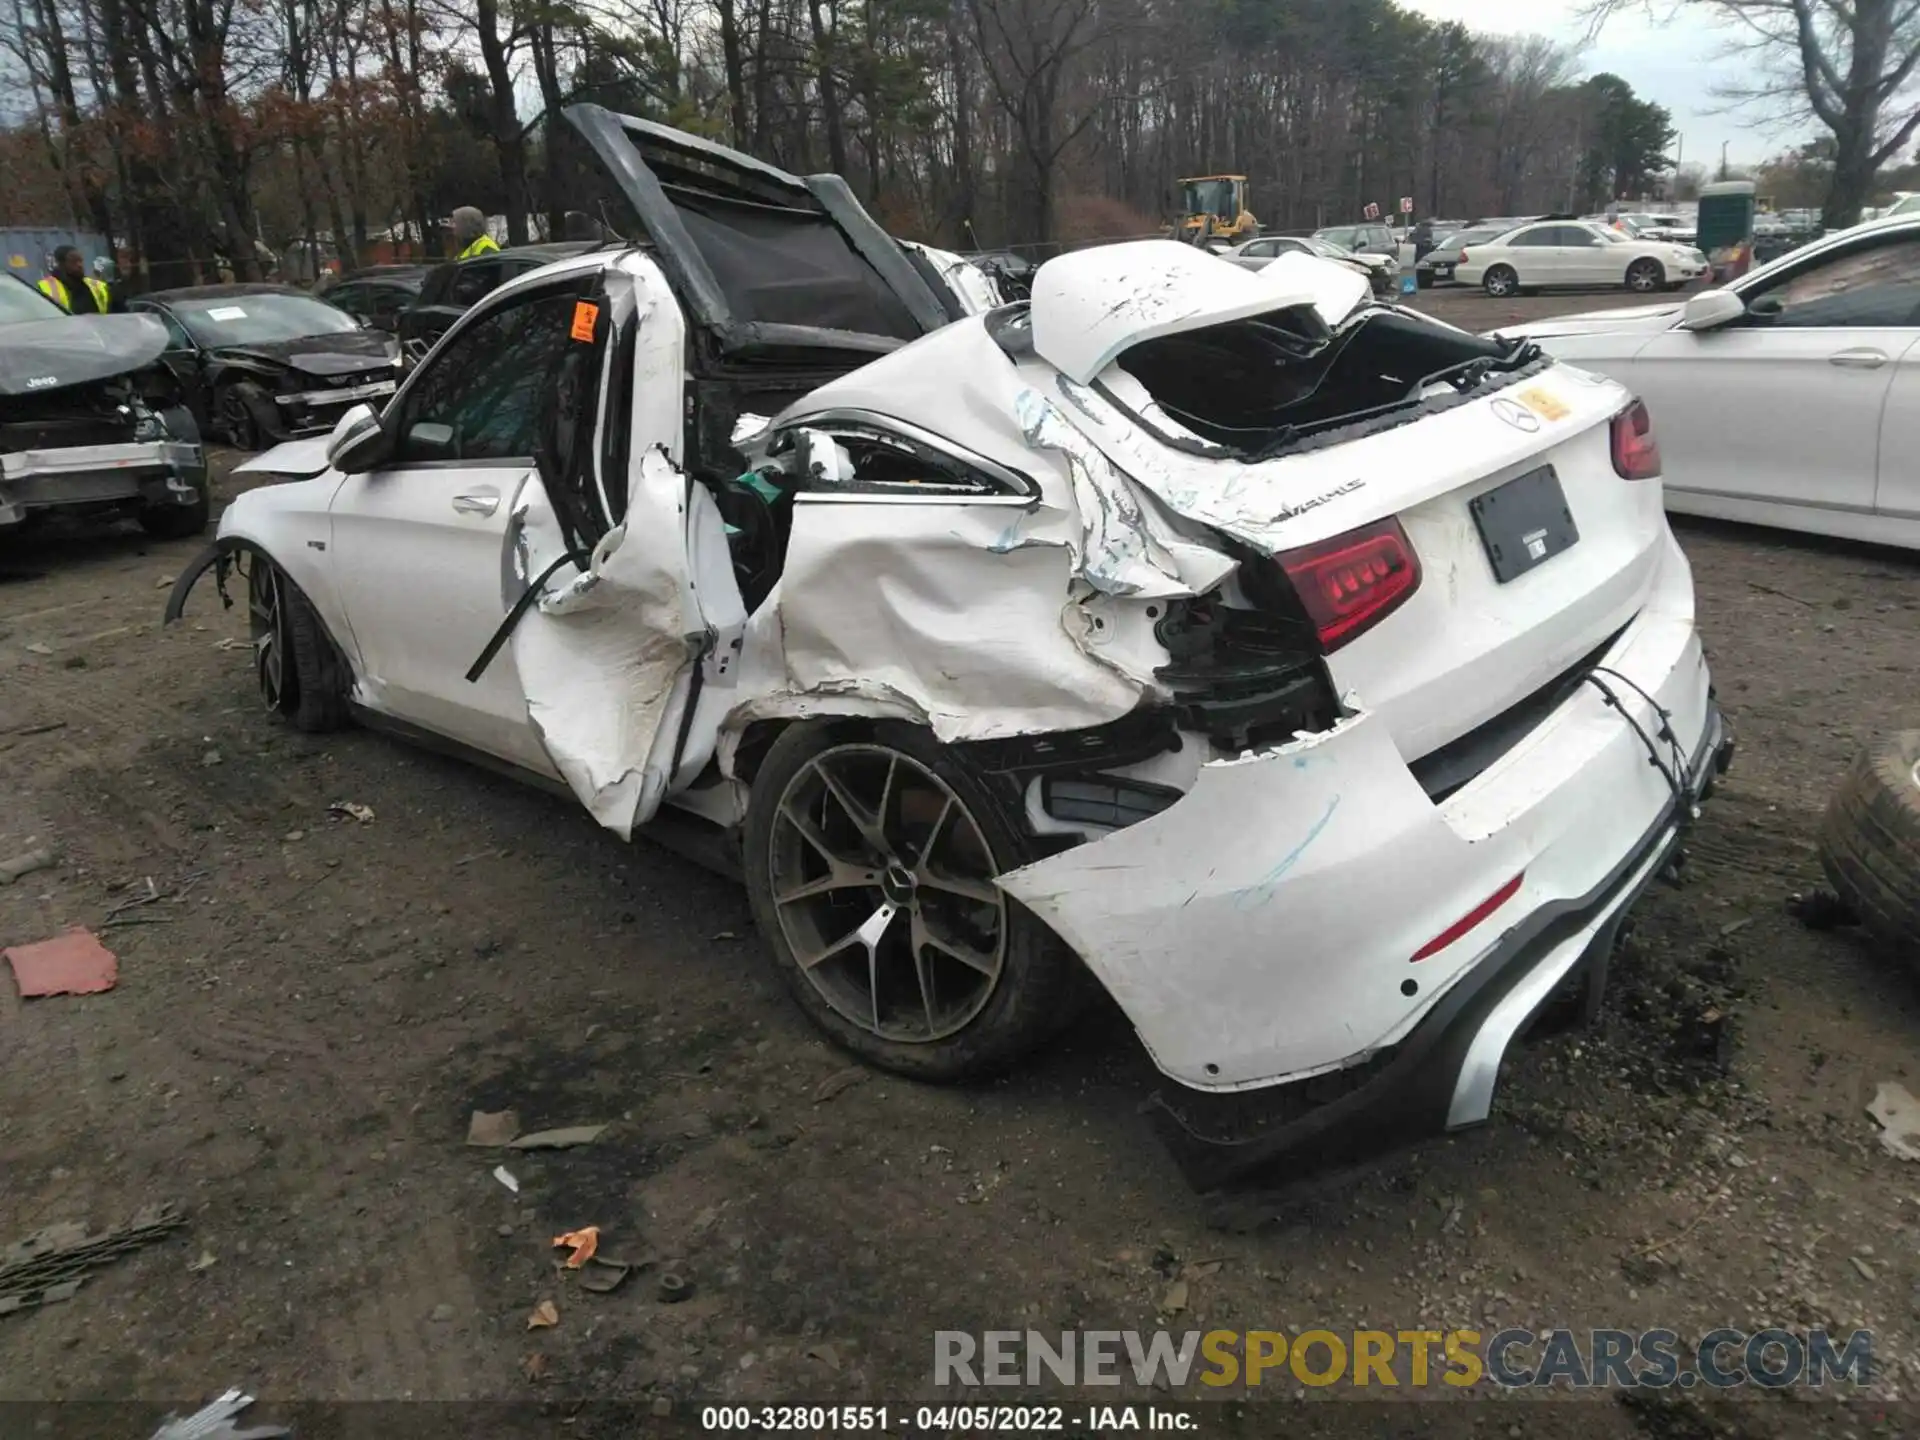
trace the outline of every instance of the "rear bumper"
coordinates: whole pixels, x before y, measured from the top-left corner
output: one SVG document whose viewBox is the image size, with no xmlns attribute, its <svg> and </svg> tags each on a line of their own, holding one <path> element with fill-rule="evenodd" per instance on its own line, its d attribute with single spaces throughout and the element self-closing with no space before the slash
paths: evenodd
<svg viewBox="0 0 1920 1440">
<path fill-rule="evenodd" d="M 170 441 L 83 446 L 0 454 L 0 526 L 19 524 L 33 511 L 73 506 L 134 504 L 195 504 L 206 481 L 206 461 L 199 444 Z"/>
<path fill-rule="evenodd" d="M 1124 1009 L 1158 1067 L 1178 1085 L 1166 1106 L 1192 1138 L 1239 1154 L 1241 1127 L 1263 1136 L 1259 1157 L 1311 1150 L 1315 1160 L 1337 1158 L 1360 1111 L 1407 1109 L 1397 1087 L 1379 1080 L 1455 1037 L 1418 1082 L 1431 1102 L 1414 1114 L 1417 1129 L 1472 1124 L 1485 1117 L 1502 1054 L 1537 1004 L 1585 957 L 1659 866 L 1711 772 L 1725 739 L 1693 622 L 1691 575 L 1670 536 L 1641 609 L 1561 702 L 1464 777 L 1428 793 L 1380 716 L 1360 709 L 1328 730 L 1267 751 L 1206 763 L 1188 793 L 1158 815 L 1000 877 L 998 883 L 1066 940 Z M 1494 1018 L 1458 1019 L 1477 998 L 1494 997 L 1494 976 L 1523 996 Z"/>
<path fill-rule="evenodd" d="M 1259 1105 L 1238 1097 L 1155 1094 L 1148 1108 L 1157 1130 L 1194 1188 L 1207 1191 L 1265 1171 L 1283 1160 L 1290 1175 L 1333 1169 L 1484 1122 L 1489 1116 L 1502 1062 L 1509 1050 L 1556 994 L 1584 973 L 1590 999 L 1597 999 L 1623 921 L 1646 888 L 1676 860 L 1688 816 L 1731 763 L 1734 743 L 1716 706 L 1689 769 L 1693 782 L 1687 799 L 1667 807 L 1634 847 L 1587 894 L 1538 908 L 1490 949 L 1405 1038 L 1339 1087 L 1344 1076 L 1327 1076 L 1315 1095 L 1255 1092 Z"/>
</svg>

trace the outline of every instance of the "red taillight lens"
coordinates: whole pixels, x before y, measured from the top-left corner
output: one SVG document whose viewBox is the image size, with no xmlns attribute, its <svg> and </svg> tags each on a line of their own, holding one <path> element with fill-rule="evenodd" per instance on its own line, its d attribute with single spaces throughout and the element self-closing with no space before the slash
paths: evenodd
<svg viewBox="0 0 1920 1440">
<path fill-rule="evenodd" d="M 1332 651 L 1377 623 L 1411 595 L 1421 581 L 1418 560 L 1398 520 L 1390 519 L 1278 556 L 1279 563 L 1292 582 L 1327 651 Z"/>
<path fill-rule="evenodd" d="M 1643 401 L 1637 399 L 1614 417 L 1611 427 L 1611 444 L 1613 465 L 1619 475 L 1625 480 L 1640 480 L 1657 477 L 1661 472 L 1661 459 L 1657 442 L 1653 434 L 1650 415 Z"/>
<path fill-rule="evenodd" d="M 1459 252 L 1458 261 L 1459 264 L 1465 264 L 1468 259 L 1468 253 L 1464 248 Z"/>
<path fill-rule="evenodd" d="M 1514 877 L 1462 917 L 1437 935 L 1410 958 L 1412 962 L 1421 961 L 1446 948 L 1485 920 L 1518 892 L 1524 877 L 1524 872 Z"/>
</svg>

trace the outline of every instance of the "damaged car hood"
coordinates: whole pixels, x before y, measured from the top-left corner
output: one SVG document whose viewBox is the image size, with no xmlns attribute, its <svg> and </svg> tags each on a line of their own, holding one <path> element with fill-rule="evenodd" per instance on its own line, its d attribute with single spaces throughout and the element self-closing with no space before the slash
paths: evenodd
<svg viewBox="0 0 1920 1440">
<path fill-rule="evenodd" d="M 158 360 L 168 345 L 167 330 L 158 319 L 143 315 L 109 315 L 83 318 L 66 317 L 6 326 L 0 338 L 0 395 L 22 395 L 98 381 L 140 369 Z"/>
<path fill-rule="evenodd" d="M 1051 259 L 1038 270 L 1032 289 L 1031 319 L 1035 352 L 1070 380 L 1086 385 L 1129 347 L 1151 339 L 1297 306 L 1312 306 L 1331 327 L 1371 298 L 1371 285 L 1359 271 L 1338 262 L 1297 254 L 1282 255 L 1256 272 L 1174 240 L 1150 240 L 1100 246 Z"/>
<path fill-rule="evenodd" d="M 362 331 L 307 336 L 281 341 L 221 346 L 211 352 L 223 359 L 241 359 L 290 368 L 320 377 L 349 374 L 389 367 L 397 357 L 397 349 L 390 338 L 378 332 Z"/>
</svg>

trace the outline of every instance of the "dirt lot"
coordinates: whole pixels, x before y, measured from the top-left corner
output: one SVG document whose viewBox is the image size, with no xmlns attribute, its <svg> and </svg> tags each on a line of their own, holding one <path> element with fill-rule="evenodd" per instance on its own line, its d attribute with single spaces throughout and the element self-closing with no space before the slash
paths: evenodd
<svg viewBox="0 0 1920 1440">
<path fill-rule="evenodd" d="M 1175 1328 L 1666 1326 L 1693 1337 L 1718 1326 L 1872 1327 L 1882 1374 L 1867 1411 L 1818 1396 L 1745 1396 L 1720 1414 L 1685 1396 L 1652 1406 L 1603 1397 L 1377 1410 L 1330 1391 L 1303 1412 L 1313 1425 L 1385 1434 L 1461 1422 L 1489 1435 L 1891 1434 L 1920 1378 L 1917 1178 L 1878 1149 L 1864 1106 L 1877 1080 L 1913 1077 L 1920 1012 L 1913 983 L 1846 932 L 1808 930 L 1784 906 L 1817 878 L 1810 838 L 1836 775 L 1863 740 L 1920 720 L 1913 656 L 1920 564 L 1913 556 L 1687 523 L 1705 636 L 1741 753 L 1694 837 L 1690 884 L 1651 892 L 1596 1027 L 1537 1039 L 1509 1069 L 1492 1124 L 1306 1203 L 1209 1209 L 1188 1191 L 1135 1108 L 1155 1077 L 1123 1023 L 1096 1013 L 1034 1070 L 977 1091 L 935 1090 L 853 1070 L 807 1028 L 764 969 L 742 892 L 664 851 L 623 845 L 563 802 L 363 731 L 310 740 L 270 720 L 255 704 L 242 618 L 200 593 L 185 625 L 159 629 L 164 587 L 195 546 L 76 531 L 0 555 L 0 856 L 51 844 L 61 863 L 0 890 L 0 944 L 91 924 L 120 956 L 120 986 L 106 995 L 23 1002 L 0 980 L 0 1245 L 62 1219 L 118 1222 L 155 1201 L 184 1207 L 185 1229 L 96 1273 L 71 1302 L 0 1319 L 0 1399 L 197 1400 L 235 1383 L 277 1402 L 344 1399 L 622 1400 L 685 1424 L 716 1399 L 911 1403 L 929 1398 L 934 1329 L 1153 1327 L 1182 1271 L 1188 1296 Z M 611 1121 L 591 1148 L 511 1156 L 517 1196 L 490 1175 L 500 1156 L 463 1145 L 470 1111 L 510 1108 L 531 1128 Z M 660 1262 L 609 1297 L 557 1278 L 551 1237 L 597 1224 L 605 1253 Z M 1279 1418 L 1221 1407 L 1210 1433 L 1272 1433 Z M 1479 329 L 1497 307 L 1465 293 L 1432 307 Z M 660 1304 L 655 1276 L 665 1266 L 692 1279 L 692 1299 Z M 560 1324 L 530 1332 L 528 1313 L 551 1297 Z M 369 823 L 328 813 L 342 800 L 372 807 Z M 146 1435 L 154 1404 L 111 1430 Z"/>
</svg>

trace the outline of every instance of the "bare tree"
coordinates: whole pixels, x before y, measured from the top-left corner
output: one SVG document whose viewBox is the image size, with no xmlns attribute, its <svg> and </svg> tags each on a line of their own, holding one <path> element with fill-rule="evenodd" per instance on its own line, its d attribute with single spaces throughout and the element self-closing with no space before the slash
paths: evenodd
<svg viewBox="0 0 1920 1440">
<path fill-rule="evenodd" d="M 1653 18 L 1691 11 L 1709 14 L 1738 35 L 1733 52 L 1753 61 L 1758 80 L 1719 87 L 1736 104 L 1770 107 L 1775 117 L 1813 120 L 1826 129 L 1834 140 L 1833 163 L 1823 211 L 1827 227 L 1855 224 L 1880 168 L 1903 151 L 1920 125 L 1920 88 L 1914 81 L 1920 59 L 1920 0 L 1592 0 L 1587 13 L 1595 30 L 1616 13 L 1631 8 Z"/>
</svg>

